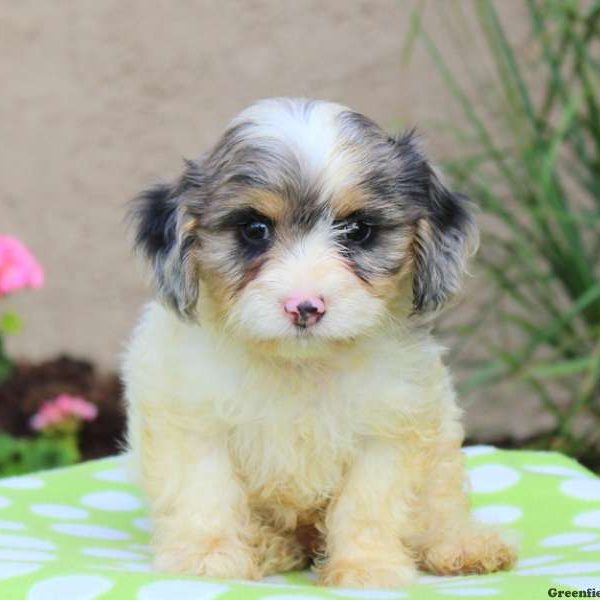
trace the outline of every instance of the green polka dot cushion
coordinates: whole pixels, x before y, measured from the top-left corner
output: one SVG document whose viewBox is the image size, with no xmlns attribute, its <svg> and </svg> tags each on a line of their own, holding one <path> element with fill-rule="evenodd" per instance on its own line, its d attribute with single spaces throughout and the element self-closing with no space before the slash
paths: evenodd
<svg viewBox="0 0 600 600">
<path fill-rule="evenodd" d="M 501 525 L 519 539 L 521 560 L 513 571 L 485 576 L 439 577 L 424 574 L 416 584 L 401 590 L 357 590 L 317 587 L 311 572 L 296 572 L 270 577 L 260 582 L 221 581 L 164 574 L 152 570 L 148 544 L 149 524 L 140 492 L 127 481 L 123 457 L 100 460 L 60 470 L 0 480 L 0 600 L 87 600 L 96 598 L 154 600 L 178 600 L 235 599 L 305 600 L 321 598 L 426 599 L 457 597 L 489 597 L 517 599 L 548 597 L 548 589 L 567 590 L 600 589 L 600 479 L 570 459 L 555 453 L 504 451 L 485 446 L 465 448 L 473 493 L 473 511 L 478 520 Z"/>
</svg>

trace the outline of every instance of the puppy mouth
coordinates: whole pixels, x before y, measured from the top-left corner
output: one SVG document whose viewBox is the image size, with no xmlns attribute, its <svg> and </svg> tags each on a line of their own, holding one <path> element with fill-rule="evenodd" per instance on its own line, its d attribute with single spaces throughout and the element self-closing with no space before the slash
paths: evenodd
<svg viewBox="0 0 600 600">
<path fill-rule="evenodd" d="M 317 330 L 315 329 L 315 325 L 310 326 L 306 325 L 294 325 L 294 336 L 298 339 L 305 339 L 317 337 Z"/>
<path fill-rule="evenodd" d="M 322 319 L 324 315 L 322 314 L 300 314 L 296 319 L 294 323 L 294 327 L 299 330 L 307 331 L 316 326 Z"/>
<path fill-rule="evenodd" d="M 294 323 L 292 337 L 296 339 L 298 342 L 305 341 L 322 339 L 322 328 L 318 324 L 321 319 L 320 317 L 317 321 L 311 324 L 306 323 L 302 324 L 301 323 L 295 324 Z"/>
</svg>

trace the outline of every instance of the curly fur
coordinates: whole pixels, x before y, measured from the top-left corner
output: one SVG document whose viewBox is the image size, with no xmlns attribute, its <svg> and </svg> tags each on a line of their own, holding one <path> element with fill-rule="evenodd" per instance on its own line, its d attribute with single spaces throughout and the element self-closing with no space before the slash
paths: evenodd
<svg viewBox="0 0 600 600">
<path fill-rule="evenodd" d="M 128 443 L 151 510 L 157 568 L 217 577 L 252 578 L 305 566 L 310 558 L 299 531 L 313 530 L 312 557 L 323 584 L 345 586 L 395 586 L 411 582 L 418 566 L 439 574 L 482 573 L 510 567 L 516 553 L 497 531 L 471 521 L 461 450 L 463 431 L 450 377 L 442 361 L 442 352 L 427 328 L 428 318 L 457 290 L 466 259 L 477 243 L 469 200 L 447 190 L 425 158 L 413 134 L 393 139 L 363 116 L 333 103 L 276 98 L 256 104 L 236 118 L 212 151 L 188 165 L 180 180 L 142 193 L 133 211 L 138 243 L 152 263 L 160 297 L 146 308 L 129 345 L 123 367 L 128 413 Z M 327 303 L 327 314 L 312 328 L 297 330 L 282 309 L 282 298 L 297 289 L 318 293 Z M 261 214 L 276 231 L 268 248 L 258 254 L 241 243 L 238 228 L 250 214 Z M 350 215 L 373 223 L 373 240 L 362 246 L 344 246 L 339 239 L 340 224 Z"/>
</svg>

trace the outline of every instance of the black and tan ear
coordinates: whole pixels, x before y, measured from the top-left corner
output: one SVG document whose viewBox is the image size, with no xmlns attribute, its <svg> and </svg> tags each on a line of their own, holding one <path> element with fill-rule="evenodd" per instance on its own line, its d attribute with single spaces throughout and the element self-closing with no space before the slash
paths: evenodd
<svg viewBox="0 0 600 600">
<path fill-rule="evenodd" d="M 416 313 L 422 313 L 436 311 L 459 290 L 468 259 L 477 251 L 479 237 L 474 218 L 474 206 L 465 194 L 451 192 L 444 184 L 438 171 L 432 167 L 426 159 L 414 131 L 396 140 L 404 166 L 401 184 L 410 203 L 408 209 L 413 227 L 413 239 L 411 244 L 413 280 L 413 308 Z"/>
<path fill-rule="evenodd" d="M 190 317 L 194 311 L 198 296 L 198 280 L 193 253 L 195 238 L 193 234 L 193 219 L 187 216 L 184 203 L 185 189 L 181 183 L 173 185 L 160 183 L 142 192 L 133 201 L 130 216 L 135 228 L 135 246 L 142 252 L 152 265 L 155 283 L 161 299 L 183 316 Z"/>
<path fill-rule="evenodd" d="M 467 261 L 476 251 L 478 244 L 478 232 L 473 216 L 472 204 L 465 195 L 451 192 L 443 185 L 435 172 L 431 170 L 430 180 L 429 204 L 423 216 L 415 222 L 413 245 L 413 307 L 416 312 L 436 311 L 452 296 L 460 289 L 463 274 L 465 273 Z"/>
</svg>

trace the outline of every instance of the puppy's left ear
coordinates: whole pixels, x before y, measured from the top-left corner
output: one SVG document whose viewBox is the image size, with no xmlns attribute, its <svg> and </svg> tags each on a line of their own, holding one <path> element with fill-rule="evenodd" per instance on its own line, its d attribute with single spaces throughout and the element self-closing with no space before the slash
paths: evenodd
<svg viewBox="0 0 600 600">
<path fill-rule="evenodd" d="M 451 192 L 442 181 L 440 173 L 428 163 L 412 134 L 403 140 L 411 151 L 411 171 L 417 182 L 415 199 L 417 207 L 413 222 L 414 233 L 412 243 L 413 281 L 413 307 L 416 313 L 424 313 L 438 310 L 447 300 L 459 290 L 468 259 L 476 252 L 479 241 L 478 231 L 474 219 L 474 206 L 465 194 Z M 409 197 L 411 185 L 407 181 L 412 177 L 408 174 L 405 180 L 409 188 Z"/>
</svg>

